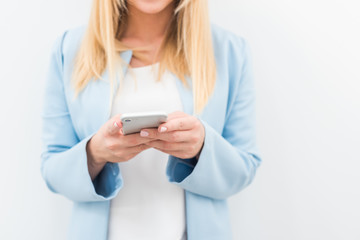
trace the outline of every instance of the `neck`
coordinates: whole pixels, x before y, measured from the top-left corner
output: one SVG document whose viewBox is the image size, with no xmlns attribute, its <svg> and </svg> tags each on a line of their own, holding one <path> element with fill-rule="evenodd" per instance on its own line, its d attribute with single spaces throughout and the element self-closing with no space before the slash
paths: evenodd
<svg viewBox="0 0 360 240">
<path fill-rule="evenodd" d="M 170 22 L 173 15 L 174 8 L 174 4 L 169 4 L 165 9 L 158 13 L 154 14 L 150 14 L 142 12 L 137 9 L 129 4 L 128 7 L 128 11 L 127 26 L 122 36 L 123 39 L 135 39 L 140 42 L 144 44 L 150 44 L 157 41 L 162 40 L 165 35 L 167 27 Z"/>
</svg>

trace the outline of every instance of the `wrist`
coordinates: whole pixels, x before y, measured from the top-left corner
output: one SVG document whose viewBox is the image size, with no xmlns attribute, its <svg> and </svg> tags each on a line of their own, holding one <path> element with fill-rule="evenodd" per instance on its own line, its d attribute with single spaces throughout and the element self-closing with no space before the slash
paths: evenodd
<svg viewBox="0 0 360 240">
<path fill-rule="evenodd" d="M 106 164 L 106 160 L 102 159 L 97 152 L 96 149 L 98 149 L 96 146 L 96 139 L 93 138 L 96 136 L 93 136 L 88 142 L 86 147 L 88 163 L 89 164 L 94 167 L 100 167 Z"/>
</svg>

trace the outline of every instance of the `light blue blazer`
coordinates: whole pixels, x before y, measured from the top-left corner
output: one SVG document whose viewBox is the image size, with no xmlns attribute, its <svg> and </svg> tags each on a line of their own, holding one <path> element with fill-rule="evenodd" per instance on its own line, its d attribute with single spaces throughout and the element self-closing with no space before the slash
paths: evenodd
<svg viewBox="0 0 360 240">
<path fill-rule="evenodd" d="M 255 144 L 255 106 L 253 77 L 249 49 L 245 40 L 217 26 L 212 26 L 212 35 L 217 67 L 217 80 L 214 92 L 203 111 L 198 117 L 205 127 L 205 136 L 204 145 L 198 161 L 194 159 L 179 159 L 170 155 L 166 171 L 169 181 L 185 189 L 186 203 L 186 220 L 188 240 L 224 240 L 231 239 L 231 231 L 227 199 L 250 184 L 261 161 Z M 53 49 L 46 83 L 43 116 L 43 138 L 44 150 L 42 154 L 41 172 L 50 190 L 66 197 L 74 202 L 69 231 L 69 239 L 84 240 L 106 240 L 107 236 L 110 201 L 122 189 L 123 183 L 121 172 L 117 164 L 107 163 L 95 181 L 91 181 L 87 166 L 86 143 L 109 118 L 110 86 L 106 71 L 103 80 L 91 81 L 76 99 L 74 95 L 74 91 L 70 83 L 75 57 L 83 36 L 85 27 L 66 31 L 57 41 Z M 189 114 L 193 113 L 192 91 L 185 87 L 178 78 L 177 85 L 185 112 Z M 128 64 L 132 56 L 131 51 L 121 52 L 122 59 Z"/>
</svg>

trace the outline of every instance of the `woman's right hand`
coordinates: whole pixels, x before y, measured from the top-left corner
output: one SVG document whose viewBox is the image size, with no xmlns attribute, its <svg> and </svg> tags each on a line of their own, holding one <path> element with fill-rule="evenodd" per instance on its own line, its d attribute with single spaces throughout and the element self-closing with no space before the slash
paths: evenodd
<svg viewBox="0 0 360 240">
<path fill-rule="evenodd" d="M 144 144 L 153 140 L 154 139 L 148 139 L 141 137 L 139 133 L 124 136 L 121 129 L 122 128 L 122 124 L 120 120 L 120 115 L 116 115 L 105 123 L 92 138 L 88 141 L 86 149 L 87 152 L 88 168 L 91 178 L 93 181 L 100 172 L 107 162 L 114 162 L 114 163 L 127 161 L 131 159 L 141 152 L 151 147 Z"/>
</svg>

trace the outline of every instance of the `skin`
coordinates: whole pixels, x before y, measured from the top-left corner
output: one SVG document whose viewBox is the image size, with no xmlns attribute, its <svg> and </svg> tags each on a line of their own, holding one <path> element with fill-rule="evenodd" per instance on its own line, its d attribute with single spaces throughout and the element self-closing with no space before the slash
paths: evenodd
<svg viewBox="0 0 360 240">
<path fill-rule="evenodd" d="M 172 17 L 175 6 L 173 0 L 128 0 L 128 26 L 127 28 L 121 37 L 121 41 L 129 47 L 140 47 L 138 46 L 146 47 L 146 51 L 142 52 L 145 58 L 150 60 L 152 62 L 158 62 L 157 54 L 159 50 L 169 23 Z M 130 66 L 135 67 L 140 67 L 146 64 L 139 59 L 133 57 L 130 62 Z"/>
<path fill-rule="evenodd" d="M 91 179 L 94 180 L 108 161 L 115 163 L 128 161 L 144 150 L 152 148 L 179 158 L 188 158 L 199 157 L 204 142 L 205 130 L 200 120 L 195 117 L 182 112 L 175 112 L 168 115 L 168 121 L 159 126 L 157 129 L 144 129 L 139 133 L 124 136 L 122 132 L 122 125 L 120 120 L 121 114 L 116 115 L 107 121 L 89 141 L 86 148 L 88 160 L 88 168 Z M 156 57 L 167 28 L 173 13 L 175 5 L 173 0 L 128 0 L 128 7 L 129 12 L 127 28 L 120 39 L 130 47 L 146 46 L 150 46 L 149 50 L 145 52 L 148 59 L 158 60 Z M 140 67 L 147 64 L 133 57 L 130 62 L 131 67 Z"/>
</svg>

